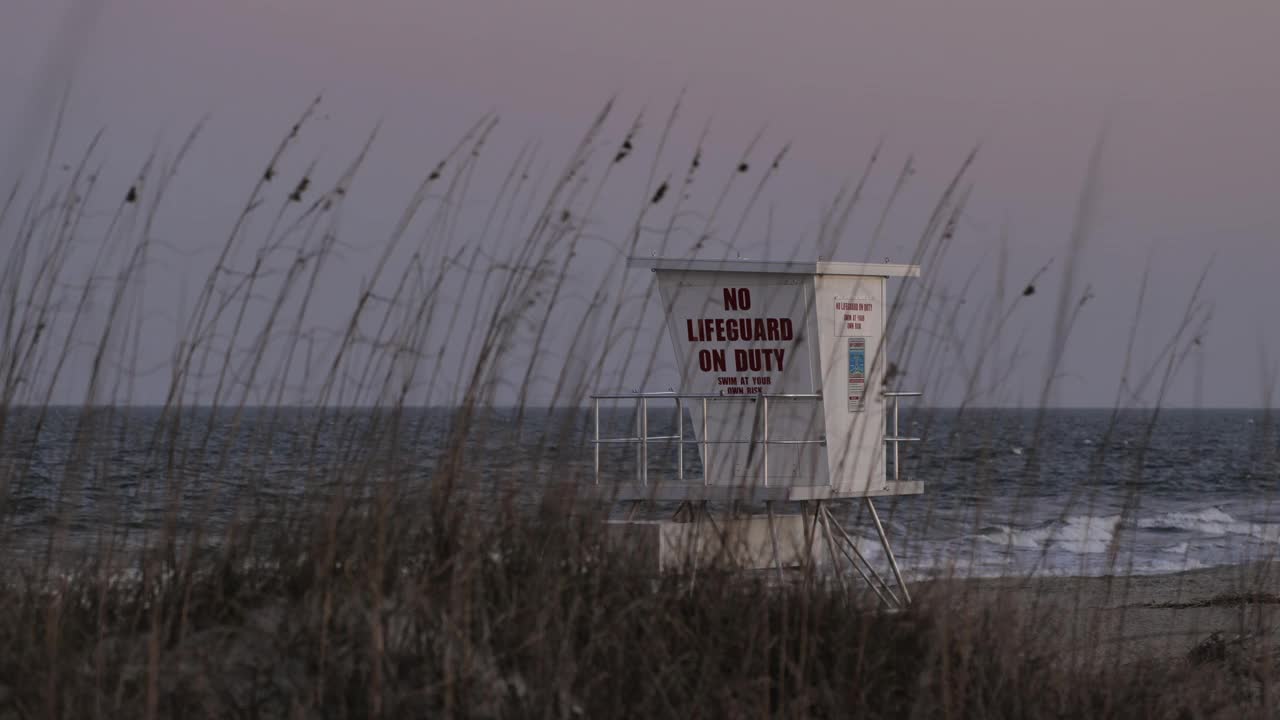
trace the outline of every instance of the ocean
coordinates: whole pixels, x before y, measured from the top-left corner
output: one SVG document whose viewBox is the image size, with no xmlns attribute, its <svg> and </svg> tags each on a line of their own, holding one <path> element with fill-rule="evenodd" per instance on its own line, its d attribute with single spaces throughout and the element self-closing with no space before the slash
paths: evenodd
<svg viewBox="0 0 1280 720">
<path fill-rule="evenodd" d="M 918 572 L 955 567 L 972 575 L 1160 573 L 1240 563 L 1272 557 L 1280 547 L 1280 507 L 1276 507 L 1278 434 L 1274 416 L 1263 410 L 1178 410 L 1159 411 L 1051 410 L 1046 412 L 1001 410 L 927 411 L 912 420 L 912 431 L 927 437 L 911 458 L 910 473 L 928 483 L 925 497 L 900 501 L 901 514 L 894 521 L 895 529 L 908 540 L 907 554 Z"/>
<path fill-rule="evenodd" d="M 1269 413 L 1259 410 L 1110 411 L 1106 410 L 904 409 L 903 432 L 923 439 L 903 448 L 903 475 L 925 483 L 925 494 L 876 500 L 904 572 L 916 579 L 945 573 L 965 576 L 1147 574 L 1228 565 L 1271 557 L 1280 547 L 1280 507 L 1276 507 L 1280 430 Z M 404 498 L 431 491 L 434 473 L 455 434 L 455 411 L 439 408 L 407 410 L 400 417 L 360 410 L 249 409 L 243 412 L 188 410 L 176 424 L 151 408 L 81 413 L 78 409 L 10 410 L 0 438 L 4 474 L 0 478 L 0 544 L 7 552 L 40 553 L 56 529 L 70 545 L 88 546 L 105 534 L 134 543 L 168 523 L 179 531 L 200 529 L 209 543 L 232 518 L 252 512 L 283 514 L 358 481 L 365 490 L 391 478 Z M 563 491 L 593 481 L 589 410 L 501 409 L 481 412 L 464 442 L 466 475 L 456 497 L 481 514 L 506 501 L 533 510 L 550 490 Z M 843 501 L 831 506 L 874 564 L 884 561 L 860 502 Z M 616 446 L 603 453 L 605 483 L 634 471 L 634 451 Z M 655 446 L 650 456 L 650 479 L 674 474 L 674 451 Z M 605 434 L 626 430 L 634 414 L 622 408 L 605 414 Z M 666 434 L 674 429 L 674 414 L 654 413 L 650 434 Z M 686 472 L 697 477 L 697 452 L 686 452 Z M 674 508 L 661 505 L 647 512 L 661 516 Z"/>
</svg>

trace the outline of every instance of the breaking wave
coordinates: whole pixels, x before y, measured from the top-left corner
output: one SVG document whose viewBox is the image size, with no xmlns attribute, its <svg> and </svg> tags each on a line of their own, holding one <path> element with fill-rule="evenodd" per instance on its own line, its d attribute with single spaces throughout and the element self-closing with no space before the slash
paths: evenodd
<svg viewBox="0 0 1280 720">
<path fill-rule="evenodd" d="M 1023 550 L 1051 550 L 1075 554 L 1094 554 L 1107 552 L 1114 542 L 1117 530 L 1121 527 L 1122 515 L 1115 514 L 1103 516 L 1076 515 L 1030 527 L 1016 527 L 997 525 L 984 528 L 977 537 L 987 542 Z M 1250 522 L 1238 519 L 1216 506 L 1196 511 L 1174 511 L 1137 519 L 1136 526 L 1139 530 L 1166 533 L 1181 533 L 1203 537 L 1245 536 L 1266 542 L 1280 543 L 1280 524 Z M 1174 546 L 1170 551 L 1186 552 L 1186 543 Z"/>
<path fill-rule="evenodd" d="M 1075 554 L 1105 553 L 1113 540 L 1116 527 L 1120 519 L 1119 515 L 1100 517 L 1081 515 L 1068 517 L 1060 523 L 1056 521 L 1031 528 L 1013 528 L 1006 526 L 995 526 L 984 529 L 979 537 L 986 541 L 1019 549 L 1036 550 L 1051 548 Z"/>
<path fill-rule="evenodd" d="M 1257 523 L 1239 520 L 1217 507 L 1212 507 L 1193 512 L 1169 512 L 1156 517 L 1139 519 L 1138 527 L 1147 530 L 1173 532 L 1188 532 L 1201 535 L 1217 537 L 1229 535 L 1245 535 L 1273 542 L 1280 542 L 1280 525 L 1265 523 Z"/>
</svg>

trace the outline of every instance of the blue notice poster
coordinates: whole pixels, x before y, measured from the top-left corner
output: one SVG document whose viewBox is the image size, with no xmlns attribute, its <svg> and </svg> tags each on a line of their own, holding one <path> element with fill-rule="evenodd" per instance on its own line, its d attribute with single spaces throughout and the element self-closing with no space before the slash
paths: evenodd
<svg viewBox="0 0 1280 720">
<path fill-rule="evenodd" d="M 848 412 L 861 412 L 865 395 L 866 381 L 866 360 L 865 353 L 866 345 L 865 338 L 849 338 L 848 343 Z"/>
</svg>

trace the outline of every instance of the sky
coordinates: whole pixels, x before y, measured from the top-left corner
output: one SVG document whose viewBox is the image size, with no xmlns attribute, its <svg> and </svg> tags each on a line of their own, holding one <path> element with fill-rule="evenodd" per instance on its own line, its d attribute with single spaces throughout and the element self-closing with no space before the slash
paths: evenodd
<svg viewBox="0 0 1280 720">
<path fill-rule="evenodd" d="M 635 113 L 646 112 L 645 141 L 652 150 L 662 119 L 683 91 L 680 121 L 667 150 L 686 159 L 707 126 L 711 158 L 729 164 L 758 131 L 769 153 L 790 142 L 785 163 L 768 192 L 769 217 L 751 216 L 748 251 L 775 258 L 805 252 L 839 183 L 858 176 L 878 142 L 884 148 L 867 192 L 867 207 L 886 202 L 898 169 L 910 155 L 917 170 L 892 212 L 886 243 L 874 253 L 905 262 L 935 201 L 972 147 L 980 147 L 965 215 L 937 281 L 977 307 L 993 295 L 999 263 L 1016 291 L 1048 265 L 1013 320 L 1005 350 L 1018 353 L 987 403 L 1035 405 L 1047 372 L 1056 372 L 1053 404 L 1103 406 L 1114 403 L 1130 335 L 1135 336 L 1134 366 L 1149 367 L 1178 327 L 1200 273 L 1211 322 L 1163 400 L 1171 405 L 1256 406 L 1263 403 L 1280 357 L 1279 296 L 1272 278 L 1280 263 L 1280 146 L 1274 135 L 1280 124 L 1280 4 L 1268 1 L 1084 0 L 1069 3 L 1026 0 L 920 1 L 594 0 L 249 0 L 7 0 L 0 30 L 0 177 L 6 183 L 38 164 L 63 91 L 69 97 L 62 141 L 71 158 L 101 128 L 103 159 L 123 183 L 154 148 L 172 152 L 201 117 L 208 123 L 182 177 L 165 233 L 197 257 L 228 224 L 267 153 L 309 100 L 323 92 L 322 114 L 306 148 L 322 169 L 341 166 L 380 122 L 379 136 L 343 224 L 353 235 L 384 233 L 415 183 L 476 120 L 490 111 L 502 119 L 492 152 L 510 157 L 531 138 L 564 156 L 606 100 L 616 96 L 620 119 L 607 130 L 619 138 Z M 1051 342 L 1059 295 L 1069 267 L 1070 297 L 1089 291 L 1065 349 Z M 599 233 L 624 233 L 634 204 L 618 200 L 600 205 Z M 865 260 L 873 212 L 842 241 L 837 259 Z M 159 282 L 147 297 L 163 312 L 181 303 L 181 288 Z M 338 277 L 325 290 L 335 307 L 351 301 L 357 281 Z M 1070 250 L 1083 192 L 1092 200 L 1078 250 Z M 1137 329 L 1132 318 L 1146 269 L 1151 277 Z M 164 381 L 144 378 L 140 392 L 152 398 Z M 1100 147 L 1091 181 L 1088 159 Z M 959 389 L 937 388 L 953 402 Z"/>
</svg>

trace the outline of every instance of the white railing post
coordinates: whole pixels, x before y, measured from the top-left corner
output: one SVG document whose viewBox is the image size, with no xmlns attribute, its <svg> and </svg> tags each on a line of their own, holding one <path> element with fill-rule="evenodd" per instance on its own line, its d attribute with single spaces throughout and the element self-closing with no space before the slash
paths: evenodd
<svg viewBox="0 0 1280 720">
<path fill-rule="evenodd" d="M 600 480 L 600 442 L 601 438 L 600 433 L 600 398 L 593 398 L 594 432 L 594 470 L 595 484 L 599 486 Z"/>
<path fill-rule="evenodd" d="M 642 456 L 642 447 L 640 442 L 641 430 L 641 419 L 640 415 L 641 411 L 640 399 L 637 397 L 633 420 L 633 437 L 629 440 L 635 443 L 635 457 L 636 461 L 635 476 L 635 481 L 639 484 L 643 482 L 642 467 L 643 467 Z"/>
<path fill-rule="evenodd" d="M 895 440 L 893 444 L 894 452 L 894 482 L 900 481 L 900 442 L 896 439 L 901 437 L 899 427 L 899 397 L 895 395 L 893 398 L 893 432 Z"/>
<path fill-rule="evenodd" d="M 684 482 L 684 457 L 683 448 L 684 442 L 683 407 L 681 398 L 677 395 L 676 400 L 677 424 L 677 445 L 678 481 Z"/>
<path fill-rule="evenodd" d="M 762 396 L 763 432 L 763 479 L 765 488 L 769 486 L 769 400 L 767 396 Z"/>
<path fill-rule="evenodd" d="M 710 482 L 710 444 L 708 434 L 708 406 L 707 397 L 702 397 L 702 440 L 703 450 L 702 455 L 704 486 L 709 486 Z"/>
<path fill-rule="evenodd" d="M 647 451 L 648 433 L 647 413 L 648 403 L 648 397 L 642 397 L 641 402 L 641 484 L 647 487 L 647 469 L 648 455 Z"/>
</svg>

